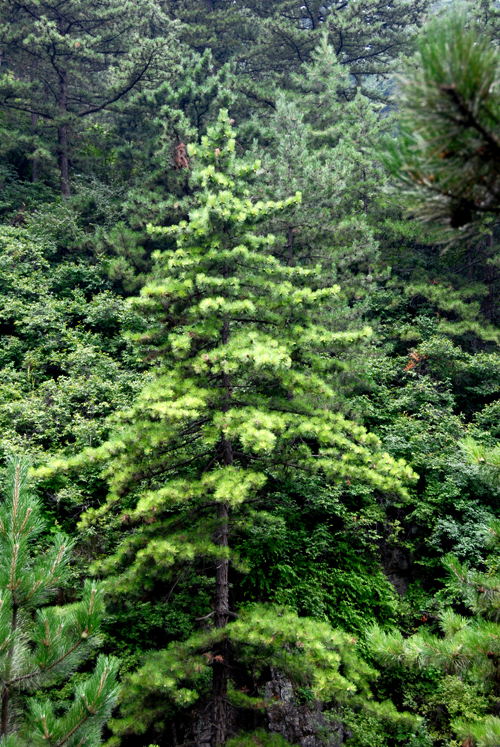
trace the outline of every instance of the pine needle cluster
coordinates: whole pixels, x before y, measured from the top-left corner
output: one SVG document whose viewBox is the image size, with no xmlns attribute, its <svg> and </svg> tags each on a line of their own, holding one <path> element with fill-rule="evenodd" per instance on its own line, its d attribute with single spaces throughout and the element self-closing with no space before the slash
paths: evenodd
<svg viewBox="0 0 500 747">
<path fill-rule="evenodd" d="M 400 83 L 400 136 L 396 143 L 388 141 L 384 146 L 388 150 L 384 159 L 391 172 L 412 188 L 423 216 L 427 218 L 448 218 L 452 227 L 463 226 L 479 216 L 490 213 L 498 215 L 500 208 L 500 137 L 499 54 L 488 33 L 468 17 L 465 11 L 455 11 L 442 18 L 432 21 L 420 38 L 417 57 L 408 68 Z"/>
</svg>

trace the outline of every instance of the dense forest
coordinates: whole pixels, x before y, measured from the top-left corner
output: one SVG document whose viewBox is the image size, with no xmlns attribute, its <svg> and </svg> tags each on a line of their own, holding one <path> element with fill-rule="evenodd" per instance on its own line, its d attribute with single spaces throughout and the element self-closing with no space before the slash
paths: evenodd
<svg viewBox="0 0 500 747">
<path fill-rule="evenodd" d="M 417 0 L 0 0 L 0 684 L 0 747 L 400 747 L 500 747 L 500 9 L 494 0 L 434 3 Z"/>
</svg>

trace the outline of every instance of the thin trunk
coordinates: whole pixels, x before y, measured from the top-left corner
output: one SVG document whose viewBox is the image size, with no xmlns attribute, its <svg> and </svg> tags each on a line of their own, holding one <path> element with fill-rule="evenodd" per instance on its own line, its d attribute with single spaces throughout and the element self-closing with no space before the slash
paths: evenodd
<svg viewBox="0 0 500 747">
<path fill-rule="evenodd" d="M 468 278 L 470 282 L 473 282 L 473 263 L 472 250 L 469 248 L 466 255 L 467 256 L 467 260 Z"/>
<path fill-rule="evenodd" d="M 64 121 L 67 115 L 68 94 L 67 73 L 64 71 L 60 71 L 59 76 L 60 83 L 59 88 L 59 111 L 62 121 L 58 128 L 58 162 L 60 174 L 60 186 L 62 197 L 69 197 L 71 193 L 70 187 L 69 174 L 68 141 L 68 124 Z"/>
<path fill-rule="evenodd" d="M 288 231 L 288 265 L 291 266 L 293 262 L 294 240 L 294 236 L 293 227 L 289 224 Z"/>
<path fill-rule="evenodd" d="M 366 186 L 365 189 L 363 196 L 363 200 L 364 214 L 367 215 L 368 211 L 368 197 L 366 191 Z M 363 169 L 363 180 L 366 185 L 367 178 L 366 175 L 366 169 Z"/>
<path fill-rule="evenodd" d="M 218 645 L 213 652 L 212 706 L 212 730 L 211 743 L 212 747 L 224 745 L 227 740 L 228 726 L 227 692 L 228 686 L 228 657 L 229 649 L 227 640 Z M 229 559 L 219 559 L 216 571 L 215 611 L 214 620 L 216 628 L 223 628 L 227 625 L 229 614 Z M 223 549 L 228 547 L 228 533 L 229 507 L 228 503 L 220 503 L 217 507 L 217 529 L 215 537 L 215 544 Z M 222 456 L 224 465 L 229 466 L 233 464 L 233 453 L 231 441 L 224 438 L 222 444 Z M 227 411 L 231 395 L 230 388 L 230 379 L 228 374 L 222 372 L 222 381 L 224 392 L 224 398 L 223 411 Z M 229 340 L 229 322 L 226 318 L 223 325 L 222 334 L 222 343 L 227 344 Z"/>
<path fill-rule="evenodd" d="M 222 641 L 220 645 L 215 648 L 213 654 L 212 705 L 212 732 L 211 743 L 212 747 L 217 747 L 225 744 L 227 740 L 228 724 L 227 694 L 228 686 L 228 641 Z M 215 626 L 222 629 L 227 625 L 229 608 L 229 582 L 228 578 L 229 564 L 227 559 L 219 560 L 216 573 Z M 216 540 L 217 545 L 221 547 L 228 547 L 228 526 L 229 508 L 227 503 L 220 503 L 217 508 L 218 530 Z"/>
<path fill-rule="evenodd" d="M 34 184 L 38 180 L 39 170 L 39 164 L 38 160 L 34 154 L 32 160 L 32 171 L 31 180 Z M 38 121 L 38 116 L 35 112 L 31 112 L 31 132 L 34 139 L 37 133 Z M 35 59 L 31 67 L 30 76 L 32 84 L 35 81 L 38 64 L 38 60 Z"/>
<path fill-rule="evenodd" d="M 38 159 L 33 154 L 32 161 L 32 169 L 31 180 L 33 184 L 38 180 L 39 170 L 39 166 Z M 35 136 L 37 132 L 38 116 L 36 113 L 31 113 L 31 127 L 32 135 Z"/>
<path fill-rule="evenodd" d="M 493 256 L 494 240 L 493 231 L 488 238 L 488 244 L 491 252 L 487 258 L 485 272 L 486 278 L 486 282 L 488 286 L 488 295 L 486 299 L 486 312 L 485 316 L 492 322 L 495 314 L 495 296 L 494 292 L 495 276 L 495 269 L 493 265 L 488 263 L 488 260 Z"/>
<path fill-rule="evenodd" d="M 2 696 L 1 717 L 0 732 L 0 736 L 5 737 L 7 734 L 9 719 L 9 710 L 10 690 L 9 681 L 11 678 L 11 668 L 14 651 L 14 644 L 12 644 L 9 650 L 5 675 L 6 673 L 6 680 Z M 12 634 L 14 637 L 17 627 L 17 623 L 18 607 L 14 602 L 13 609 L 12 625 L 11 628 Z"/>
</svg>

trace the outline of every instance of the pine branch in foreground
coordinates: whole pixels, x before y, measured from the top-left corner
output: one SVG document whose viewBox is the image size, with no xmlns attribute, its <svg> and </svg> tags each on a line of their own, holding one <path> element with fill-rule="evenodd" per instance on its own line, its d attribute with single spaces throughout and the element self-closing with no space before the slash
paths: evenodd
<svg viewBox="0 0 500 747">
<path fill-rule="evenodd" d="M 40 505 L 29 489 L 29 462 L 13 458 L 9 462 L 5 499 L 0 506 L 0 682 L 1 692 L 0 747 L 20 747 L 24 745 L 59 747 L 94 747 L 99 744 L 102 727 L 110 715 L 118 694 L 116 679 L 118 660 L 100 655 L 93 674 L 76 689 L 74 700 L 62 717 L 56 716 L 52 702 L 34 697 L 25 699 L 25 695 L 65 681 L 90 654 L 98 641 L 97 637 L 103 613 L 103 593 L 96 583 L 87 580 L 81 601 L 67 606 L 46 606 L 66 580 L 73 542 L 61 534 L 55 536 L 53 546 L 35 556 L 32 545 L 44 528 Z"/>
<path fill-rule="evenodd" d="M 425 218 L 446 218 L 452 227 L 460 227 L 486 214 L 500 215 L 500 131 L 499 54 L 488 34 L 471 20 L 464 11 L 454 12 L 430 23 L 421 35 L 416 62 L 408 66 L 400 84 L 400 133 L 396 141 L 387 141 L 384 161 L 392 174 L 409 186 L 420 213 Z"/>
</svg>

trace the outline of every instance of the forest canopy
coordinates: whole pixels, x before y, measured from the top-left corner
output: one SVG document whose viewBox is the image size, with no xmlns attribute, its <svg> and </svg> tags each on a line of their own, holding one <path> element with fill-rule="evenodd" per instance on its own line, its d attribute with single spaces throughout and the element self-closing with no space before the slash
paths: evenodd
<svg viewBox="0 0 500 747">
<path fill-rule="evenodd" d="M 0 747 L 460 747 L 500 747 L 500 9 L 490 0 L 456 2 L 335 0 L 1 0 L 0 13 Z"/>
</svg>

